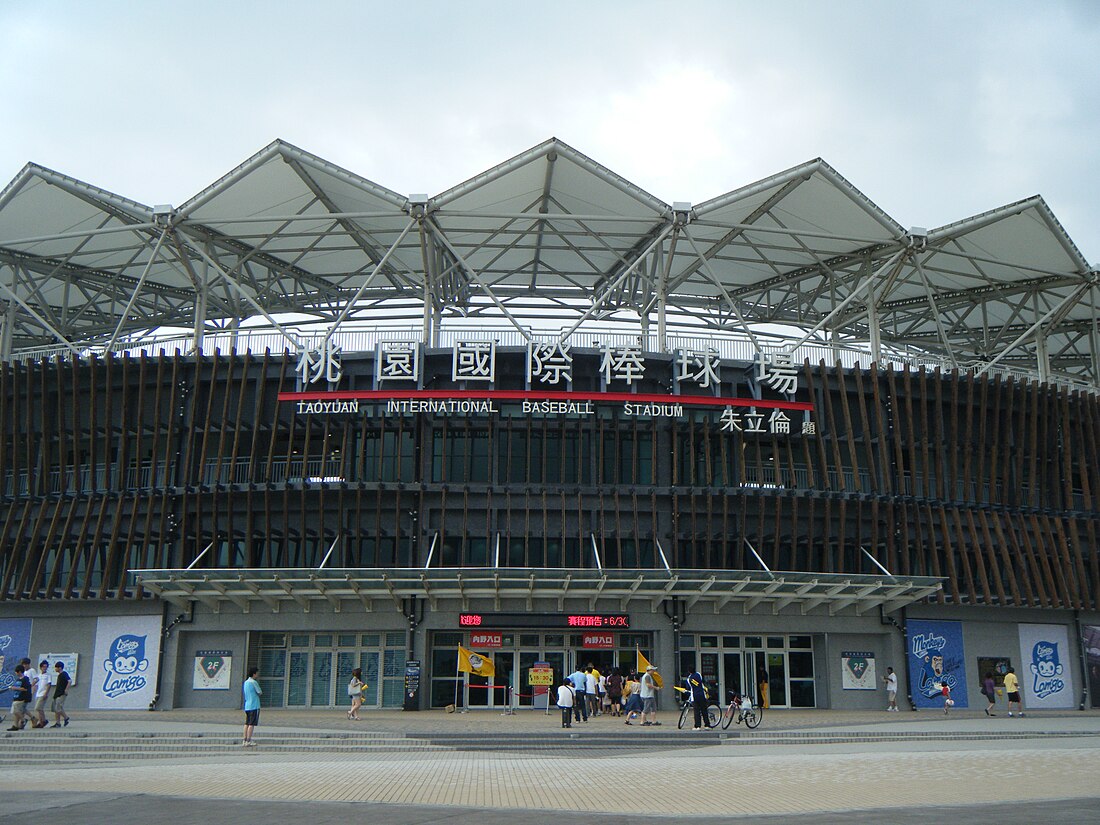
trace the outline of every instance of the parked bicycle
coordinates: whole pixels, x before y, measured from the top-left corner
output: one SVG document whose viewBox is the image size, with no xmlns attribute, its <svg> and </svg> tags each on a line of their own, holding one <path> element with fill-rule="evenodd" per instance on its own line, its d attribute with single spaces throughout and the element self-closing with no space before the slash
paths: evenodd
<svg viewBox="0 0 1100 825">
<path fill-rule="evenodd" d="M 721 725 L 723 729 L 728 729 L 735 720 L 739 724 L 744 722 L 749 729 L 754 729 L 762 722 L 763 712 L 763 707 L 753 703 L 751 697 L 739 695 L 731 692 L 729 697 L 730 701 L 721 714 Z"/>
<path fill-rule="evenodd" d="M 681 694 L 680 700 L 682 705 L 677 727 L 682 730 L 686 725 L 694 725 L 694 707 L 690 692 L 678 687 L 676 688 Z M 715 728 L 720 724 L 722 717 L 722 708 L 715 700 L 708 700 L 707 712 L 703 716 L 704 725 L 709 729 Z"/>
</svg>

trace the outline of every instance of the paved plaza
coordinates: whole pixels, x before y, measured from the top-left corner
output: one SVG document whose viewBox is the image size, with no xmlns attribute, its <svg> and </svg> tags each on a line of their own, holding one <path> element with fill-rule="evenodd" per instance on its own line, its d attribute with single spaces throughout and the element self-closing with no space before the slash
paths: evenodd
<svg viewBox="0 0 1100 825">
<path fill-rule="evenodd" d="M 1066 822 L 1100 821 L 1094 801 L 1100 794 L 1100 713 L 1064 712 L 1010 719 L 963 712 L 946 719 L 941 714 L 774 711 L 755 735 L 718 739 L 714 733 L 676 732 L 673 714 L 666 714 L 662 728 L 632 730 L 616 719 L 600 718 L 564 732 L 553 719 L 529 710 L 508 718 L 487 711 L 466 714 L 373 712 L 358 723 L 347 722 L 338 711 L 268 711 L 262 713 L 257 748 L 170 758 L 112 759 L 76 764 L 66 760 L 23 766 L 7 761 L 5 786 L 20 790 L 0 807 L 0 821 L 9 821 L 45 802 L 68 808 L 67 823 L 110 821 L 128 806 L 151 812 L 162 822 L 191 821 L 197 812 L 214 821 L 284 821 L 297 809 L 313 824 L 364 815 L 379 823 L 542 822 L 577 810 L 608 815 L 592 820 L 602 825 L 645 817 L 680 817 L 699 821 L 783 821 L 793 815 L 813 813 L 820 824 L 846 811 L 844 821 L 880 821 L 885 809 L 893 822 L 926 821 L 932 808 L 953 819 L 996 813 L 1000 822 L 1028 821 L 1040 811 Z M 86 714 L 65 730 L 7 734 L 3 741 L 7 759 L 20 750 L 29 755 L 46 736 L 103 737 L 124 732 L 155 738 L 187 734 L 211 738 L 236 734 L 238 712 L 189 710 L 139 714 Z M 464 733 L 467 746 L 415 752 L 265 752 L 264 735 L 273 743 L 279 735 L 325 739 L 343 730 L 410 735 Z M 522 740 L 541 741 L 544 734 L 560 738 L 552 748 L 524 748 Z M 662 744 L 670 733 L 698 746 Z"/>
</svg>

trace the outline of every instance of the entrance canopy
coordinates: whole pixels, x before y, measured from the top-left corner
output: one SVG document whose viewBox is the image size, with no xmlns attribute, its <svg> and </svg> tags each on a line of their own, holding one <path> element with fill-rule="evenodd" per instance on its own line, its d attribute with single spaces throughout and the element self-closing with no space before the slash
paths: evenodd
<svg viewBox="0 0 1100 825">
<path fill-rule="evenodd" d="M 836 615 L 843 611 L 862 614 L 880 607 L 889 612 L 937 593 L 942 586 L 939 578 L 719 570 L 577 570 L 516 568 L 418 569 L 383 569 L 133 570 L 133 583 L 182 608 L 197 602 L 217 612 L 229 602 L 249 613 L 254 606 L 279 612 L 283 604 L 295 604 L 308 613 L 315 604 L 339 613 L 347 602 L 368 611 L 395 609 L 406 615 L 410 598 L 425 599 L 433 609 L 470 610 L 473 606 L 497 611 L 520 604 L 527 610 L 534 610 L 536 600 L 556 600 L 561 611 L 566 600 L 587 602 L 589 611 L 600 605 L 623 611 L 658 611 L 666 600 L 677 599 L 688 610 L 712 609 L 714 613 L 740 608 L 746 614 L 761 606 L 775 614 L 788 609 L 810 614 Z"/>
</svg>

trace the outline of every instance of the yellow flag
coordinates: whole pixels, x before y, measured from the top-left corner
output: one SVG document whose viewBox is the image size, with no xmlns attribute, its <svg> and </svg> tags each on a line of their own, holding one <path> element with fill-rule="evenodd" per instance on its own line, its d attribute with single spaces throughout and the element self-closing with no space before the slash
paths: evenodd
<svg viewBox="0 0 1100 825">
<path fill-rule="evenodd" d="M 640 676 L 652 665 L 640 651 L 640 648 L 636 648 L 636 669 Z M 652 676 L 655 683 L 658 687 L 663 687 L 663 680 L 658 671 L 654 670 Z"/>
<path fill-rule="evenodd" d="M 495 675 L 495 667 L 492 659 L 459 646 L 458 649 L 459 657 L 458 670 L 461 671 L 484 677 L 491 677 Z"/>
</svg>

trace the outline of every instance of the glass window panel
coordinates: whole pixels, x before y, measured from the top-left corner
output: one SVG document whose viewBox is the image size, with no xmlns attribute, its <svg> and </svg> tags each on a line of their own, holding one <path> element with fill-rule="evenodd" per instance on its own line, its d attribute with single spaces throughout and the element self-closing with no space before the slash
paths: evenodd
<svg viewBox="0 0 1100 825">
<path fill-rule="evenodd" d="M 265 707 L 283 707 L 283 699 L 284 681 L 281 679 L 272 679 L 258 678 L 257 680 L 263 693 L 262 700 Z"/>
<path fill-rule="evenodd" d="M 403 676 L 403 670 L 405 662 L 405 651 L 402 649 L 387 649 L 384 654 L 384 677 L 390 677 Z"/>
<path fill-rule="evenodd" d="M 261 651 L 258 665 L 260 669 L 259 674 L 259 678 L 277 678 L 282 679 L 285 675 L 286 661 L 286 655 L 284 651 L 280 650 L 267 650 Z"/>
<path fill-rule="evenodd" d="M 809 652 L 789 652 L 788 659 L 789 674 L 791 678 L 808 678 L 812 679 L 814 675 L 813 664 L 813 655 Z"/>
<path fill-rule="evenodd" d="M 475 567 L 488 567 L 488 544 L 486 538 L 477 538 L 469 537 L 467 544 L 467 565 Z"/>
<path fill-rule="evenodd" d="M 377 706 L 379 691 L 379 664 L 380 654 L 376 652 L 366 652 L 361 654 L 360 665 L 363 675 L 363 679 L 367 686 L 362 692 L 364 704 L 368 706 Z"/>
<path fill-rule="evenodd" d="M 313 706 L 325 706 L 331 704 L 332 680 L 332 653 L 325 651 L 314 653 L 313 664 L 313 676 L 309 703 Z"/>
<path fill-rule="evenodd" d="M 431 685 L 431 707 L 444 707 L 461 701 L 461 697 L 456 697 L 458 681 L 454 679 L 433 679 Z"/>
<path fill-rule="evenodd" d="M 335 699 L 337 705 L 350 706 L 352 699 L 348 694 L 346 687 L 350 681 L 352 672 L 357 665 L 358 654 L 348 651 L 344 651 L 337 654 L 337 665 Z"/>
<path fill-rule="evenodd" d="M 304 706 L 306 702 L 309 674 L 309 652 L 290 652 L 290 658 L 289 675 L 287 687 L 287 706 Z"/>
<path fill-rule="evenodd" d="M 790 703 L 791 707 L 803 707 L 810 708 L 815 707 L 815 693 L 814 682 L 811 680 L 791 680 L 790 685 L 790 692 L 791 696 Z"/>
<path fill-rule="evenodd" d="M 433 677 L 444 677 L 451 676 L 457 673 L 458 657 L 456 647 L 446 646 L 448 647 L 438 647 L 432 650 L 432 668 L 431 673 Z"/>
<path fill-rule="evenodd" d="M 399 708 L 403 706 L 404 696 L 404 685 L 402 680 L 396 679 L 388 679 L 384 681 L 383 696 L 383 707 L 390 708 Z"/>
</svg>

